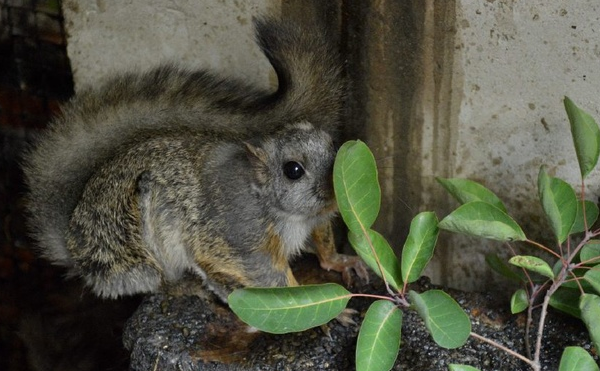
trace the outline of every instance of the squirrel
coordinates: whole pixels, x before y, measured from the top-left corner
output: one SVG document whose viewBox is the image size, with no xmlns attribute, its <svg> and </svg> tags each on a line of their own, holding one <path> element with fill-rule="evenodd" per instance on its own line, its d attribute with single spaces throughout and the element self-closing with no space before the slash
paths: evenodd
<svg viewBox="0 0 600 371">
<path fill-rule="evenodd" d="M 256 40 L 274 69 L 278 80 L 278 88 L 273 92 L 203 70 L 189 70 L 169 63 L 141 73 L 123 73 L 81 91 L 62 107 L 62 112 L 39 137 L 24 159 L 29 225 L 44 257 L 56 264 L 67 267 L 70 275 L 79 276 L 94 293 L 105 298 L 163 291 L 190 273 L 225 302 L 232 289 L 248 286 L 265 287 L 298 285 L 289 266 L 292 257 L 311 248 L 311 238 L 322 268 L 342 272 L 344 281 L 350 282 L 352 271 L 367 280 L 367 272 L 361 258 L 336 253 L 330 220 L 336 212 L 332 181 L 336 133 L 343 104 L 345 86 L 340 62 L 323 35 L 267 17 L 254 20 Z"/>
</svg>

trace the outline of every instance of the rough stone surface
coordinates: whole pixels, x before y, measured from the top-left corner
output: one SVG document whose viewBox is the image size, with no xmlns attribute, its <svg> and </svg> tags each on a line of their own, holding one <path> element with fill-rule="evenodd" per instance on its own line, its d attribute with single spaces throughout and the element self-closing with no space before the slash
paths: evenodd
<svg viewBox="0 0 600 371">
<path fill-rule="evenodd" d="M 131 352 L 131 370 L 353 370 L 355 348 L 358 326 L 345 327 L 335 320 L 326 325 L 326 329 L 318 328 L 287 335 L 247 334 L 244 326 L 223 306 L 195 296 L 178 296 L 156 295 L 147 298 L 128 322 L 124 336 L 124 344 Z M 402 345 L 394 370 L 447 370 L 450 363 L 468 364 L 483 370 L 530 370 L 524 363 L 486 344 L 471 338 L 466 345 L 457 349 L 442 349 L 431 340 L 417 314 L 411 310 L 405 310 L 402 329 Z M 499 304 L 498 298 L 479 294 L 449 291 L 470 316 L 474 331 L 519 352 L 524 352 L 524 319 L 523 315 L 511 316 L 506 310 L 508 303 Z M 581 323 L 557 313 L 550 313 L 544 344 L 543 370 L 557 370 L 560 355 L 566 345 L 580 345 L 590 350 L 589 339 Z M 356 298 L 350 301 L 350 307 L 359 311 L 353 318 L 359 323 L 372 299 Z M 381 283 L 377 279 L 374 284 L 364 285 L 352 291 L 357 292 L 384 294 Z M 419 292 L 433 288 L 424 278 L 413 288 Z"/>
</svg>

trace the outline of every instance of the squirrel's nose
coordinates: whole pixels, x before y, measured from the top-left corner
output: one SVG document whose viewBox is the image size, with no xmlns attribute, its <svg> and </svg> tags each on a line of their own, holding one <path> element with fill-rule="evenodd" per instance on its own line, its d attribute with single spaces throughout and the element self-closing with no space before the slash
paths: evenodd
<svg viewBox="0 0 600 371">
<path fill-rule="evenodd" d="M 335 197 L 333 185 L 333 176 L 331 173 L 321 179 L 323 180 L 318 183 L 316 187 L 315 192 L 321 200 L 325 201 L 329 201 L 334 199 Z"/>
</svg>

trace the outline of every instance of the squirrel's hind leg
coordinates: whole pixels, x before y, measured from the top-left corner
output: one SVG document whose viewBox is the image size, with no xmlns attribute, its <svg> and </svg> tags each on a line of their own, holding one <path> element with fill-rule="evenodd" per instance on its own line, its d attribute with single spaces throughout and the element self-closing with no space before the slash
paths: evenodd
<svg viewBox="0 0 600 371">
<path fill-rule="evenodd" d="M 163 283 L 163 272 L 157 261 L 145 248 L 138 215 L 139 201 L 136 195 L 121 191 L 122 184 L 103 174 L 91 178 L 72 215 L 67 236 L 67 247 L 74 261 L 73 274 L 79 275 L 95 294 L 104 298 L 116 298 L 121 296 L 158 291 Z M 113 193 L 117 196 L 108 196 Z"/>
</svg>

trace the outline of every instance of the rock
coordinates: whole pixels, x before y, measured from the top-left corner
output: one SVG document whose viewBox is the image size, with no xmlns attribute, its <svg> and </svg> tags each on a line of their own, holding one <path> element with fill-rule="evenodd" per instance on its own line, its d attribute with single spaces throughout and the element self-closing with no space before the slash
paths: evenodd
<svg viewBox="0 0 600 371">
<path fill-rule="evenodd" d="M 248 331 L 248 327 L 237 319 L 227 307 L 207 298 L 192 296 L 153 295 L 146 298 L 128 322 L 124 332 L 124 344 L 131 352 L 131 370 L 346 370 L 353 370 L 358 326 L 345 327 L 335 320 L 323 327 L 292 334 L 277 335 Z M 401 347 L 394 370 L 448 370 L 448 363 L 467 364 L 485 370 L 531 370 L 524 362 L 485 343 L 470 337 L 466 345 L 457 349 L 444 349 L 435 344 L 426 331 L 422 321 L 413 310 L 404 310 Z M 509 314 L 507 302 L 500 304 L 493 296 L 446 290 L 470 316 L 474 332 L 500 343 L 520 353 L 524 353 L 524 330 L 525 316 Z M 566 346 L 579 345 L 591 350 L 589 338 L 584 327 L 578 320 L 550 311 L 545 332 L 543 359 L 543 370 L 557 370 L 561 353 Z M 359 324 L 372 299 L 362 297 L 351 299 L 349 306 L 359 312 L 353 319 Z M 373 283 L 355 288 L 353 292 L 384 294 L 383 284 L 374 278 Z M 425 278 L 411 288 L 421 292 L 433 288 Z"/>
</svg>

